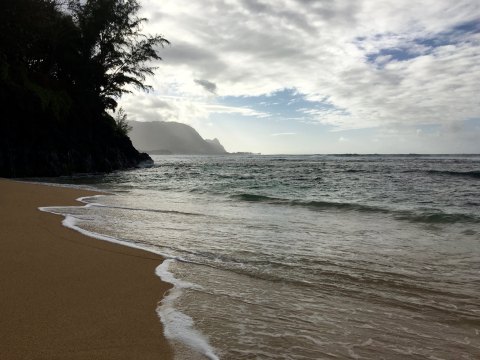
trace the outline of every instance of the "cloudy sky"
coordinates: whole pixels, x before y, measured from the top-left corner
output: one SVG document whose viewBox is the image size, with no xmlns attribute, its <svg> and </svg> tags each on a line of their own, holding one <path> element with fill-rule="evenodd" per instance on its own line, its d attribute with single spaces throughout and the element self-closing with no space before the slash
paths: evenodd
<svg viewBox="0 0 480 360">
<path fill-rule="evenodd" d="M 159 52 L 163 58 L 154 77 L 148 81 L 156 89 L 149 93 L 136 92 L 123 97 L 121 103 L 131 119 L 142 121 L 162 120 L 182 122 L 194 126 L 204 138 L 218 138 L 229 151 L 248 151 L 266 153 L 443 153 L 480 152 L 480 2 L 476 0 L 238 0 L 139 0 L 143 6 L 142 15 L 149 19 L 145 31 L 164 35 L 172 44 Z"/>
</svg>

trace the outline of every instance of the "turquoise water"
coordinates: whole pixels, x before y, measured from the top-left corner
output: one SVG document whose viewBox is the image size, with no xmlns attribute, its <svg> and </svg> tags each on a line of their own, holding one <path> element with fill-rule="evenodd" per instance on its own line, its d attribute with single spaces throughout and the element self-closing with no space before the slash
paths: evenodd
<svg viewBox="0 0 480 360">
<path fill-rule="evenodd" d="M 155 166 L 147 169 L 60 179 L 66 183 L 89 185 L 115 194 L 88 200 L 90 207 L 56 209 L 68 215 L 71 223 L 87 231 L 105 235 L 161 253 L 169 258 L 156 272 L 177 286 L 159 308 L 159 313 L 177 350 L 178 358 L 265 359 L 336 359 L 340 358 L 431 359 L 480 359 L 480 162 L 479 156 L 155 156 Z"/>
</svg>

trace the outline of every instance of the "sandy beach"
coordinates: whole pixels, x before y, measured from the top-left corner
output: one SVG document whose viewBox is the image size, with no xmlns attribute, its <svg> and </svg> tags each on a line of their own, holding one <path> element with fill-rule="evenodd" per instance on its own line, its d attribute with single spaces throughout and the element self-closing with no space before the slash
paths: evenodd
<svg viewBox="0 0 480 360">
<path fill-rule="evenodd" d="M 150 253 L 86 237 L 61 225 L 62 217 L 38 211 L 39 206 L 70 205 L 81 205 L 74 199 L 92 194 L 87 191 L 0 180 L 0 359 L 172 359 L 172 350 L 163 335 L 162 325 L 155 312 L 158 303 L 170 285 L 162 282 L 153 272 L 163 259 Z"/>
</svg>

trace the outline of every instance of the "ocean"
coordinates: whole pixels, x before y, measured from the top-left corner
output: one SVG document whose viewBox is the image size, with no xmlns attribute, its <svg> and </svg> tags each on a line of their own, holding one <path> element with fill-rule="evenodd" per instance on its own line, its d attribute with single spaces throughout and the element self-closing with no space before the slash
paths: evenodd
<svg viewBox="0 0 480 360">
<path fill-rule="evenodd" d="M 287 156 L 234 155 L 228 156 L 154 156 L 154 167 L 109 174 L 59 178 L 54 181 L 77 186 L 88 186 L 113 194 L 84 199 L 85 207 L 56 207 L 49 210 L 65 215 L 64 224 L 105 240 L 116 241 L 162 254 L 167 258 L 157 269 L 157 276 L 175 285 L 156 310 L 179 359 L 480 359 L 480 156 L 442 155 L 321 155 Z"/>
</svg>

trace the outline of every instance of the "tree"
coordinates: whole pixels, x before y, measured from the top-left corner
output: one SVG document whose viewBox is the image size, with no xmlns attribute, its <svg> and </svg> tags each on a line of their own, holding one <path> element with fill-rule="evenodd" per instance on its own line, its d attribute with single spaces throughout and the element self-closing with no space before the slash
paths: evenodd
<svg viewBox="0 0 480 360">
<path fill-rule="evenodd" d="M 124 108 L 120 107 L 117 112 L 116 116 L 115 117 L 115 121 L 117 129 L 122 135 L 127 135 L 132 129 L 132 127 L 128 124 L 128 120 L 127 115 L 123 109 Z"/>
<path fill-rule="evenodd" d="M 73 20 L 80 32 L 80 59 L 78 80 L 84 90 L 86 90 L 99 97 L 104 108 L 114 110 L 117 105 L 116 99 L 128 91 L 127 86 L 132 85 L 143 90 L 148 90 L 152 88 L 144 83 L 146 75 L 152 75 L 155 67 L 151 66 L 151 60 L 162 60 L 155 49 L 170 43 L 162 35 L 142 35 L 142 24 L 147 20 L 137 16 L 140 6 L 137 0 L 70 0 L 69 5 Z"/>
</svg>

